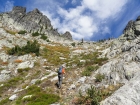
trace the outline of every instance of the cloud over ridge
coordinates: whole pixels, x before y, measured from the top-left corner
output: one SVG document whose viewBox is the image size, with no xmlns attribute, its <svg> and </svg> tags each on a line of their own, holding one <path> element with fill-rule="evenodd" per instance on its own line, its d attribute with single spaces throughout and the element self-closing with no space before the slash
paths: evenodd
<svg viewBox="0 0 140 105">
<path fill-rule="evenodd" d="M 64 33 L 65 31 L 69 31 L 71 32 L 74 39 L 80 39 L 91 40 L 103 38 L 106 36 L 104 35 L 111 35 L 112 33 L 112 31 L 111 24 L 119 19 L 123 14 L 126 8 L 126 4 L 130 1 L 128 0 L 62 0 L 26 0 L 28 1 L 24 0 L 26 1 L 25 6 L 26 6 L 28 11 L 32 10 L 35 8 L 37 8 L 45 15 L 50 19 L 52 24 L 55 27 L 53 28 L 57 28 L 60 33 Z M 11 0 L 7 0 L 6 4 L 8 9 L 6 10 L 10 10 L 14 4 L 15 3 Z"/>
</svg>

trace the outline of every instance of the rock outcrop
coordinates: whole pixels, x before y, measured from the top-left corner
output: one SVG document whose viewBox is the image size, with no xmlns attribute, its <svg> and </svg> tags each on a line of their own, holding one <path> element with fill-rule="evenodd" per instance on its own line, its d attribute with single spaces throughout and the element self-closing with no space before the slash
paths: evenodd
<svg viewBox="0 0 140 105">
<path fill-rule="evenodd" d="M 68 38 L 66 39 L 72 40 L 72 36 L 70 32 L 66 31 L 62 36 L 63 37 Z"/>
<path fill-rule="evenodd" d="M 118 90 L 110 97 L 109 97 L 102 102 L 101 101 L 101 105 L 139 105 L 140 103 L 140 72 L 138 73 L 137 74 L 130 82 L 129 82 Z"/>
<path fill-rule="evenodd" d="M 125 85 L 119 89 L 113 94 L 109 97 L 103 101 L 102 100 L 101 105 L 125 105 L 123 104 L 132 105 L 139 105 L 140 100 L 139 96 L 140 92 L 139 88 L 140 80 L 139 76 L 140 74 L 140 32 L 140 16 L 134 21 L 129 21 L 126 27 L 125 27 L 123 35 L 113 41 L 111 46 L 108 48 L 108 52 L 106 52 L 107 56 L 110 58 L 111 58 L 109 62 L 105 64 L 100 68 L 98 69 L 98 73 L 104 74 L 106 80 L 101 82 L 104 84 L 112 84 L 116 85 L 118 83 L 122 83 Z"/>
<path fill-rule="evenodd" d="M 12 11 L 5 13 L 3 13 L 1 18 L 3 27 L 5 27 L 11 29 L 15 31 L 26 30 L 28 32 L 34 33 L 37 32 L 41 34 L 51 35 L 60 36 L 60 35 L 57 30 L 58 29 L 54 29 L 53 26 L 52 26 L 50 21 L 47 16 L 43 15 L 38 9 L 34 9 L 34 10 L 27 13 L 26 12 L 26 8 L 24 7 L 15 6 Z M 72 39 L 72 35 L 67 33 L 65 37 L 65 34 L 63 35 L 65 38 Z"/>
<path fill-rule="evenodd" d="M 134 21 L 132 21 L 132 20 L 128 22 L 128 23 L 123 32 L 123 35 L 120 39 L 132 40 L 136 38 L 136 37 L 140 35 L 140 16 Z"/>
</svg>

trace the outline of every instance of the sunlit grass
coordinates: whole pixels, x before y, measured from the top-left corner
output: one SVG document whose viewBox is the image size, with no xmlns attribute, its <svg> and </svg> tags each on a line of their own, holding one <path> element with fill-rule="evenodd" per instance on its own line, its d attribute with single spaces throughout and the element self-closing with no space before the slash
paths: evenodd
<svg viewBox="0 0 140 105">
<path fill-rule="evenodd" d="M 9 30 L 5 28 L 4 29 L 5 31 L 10 34 L 14 35 L 18 32 L 10 30 Z"/>
<path fill-rule="evenodd" d="M 24 104 L 29 105 L 48 105 L 59 101 L 60 97 L 59 99 L 59 96 L 56 95 L 51 93 L 52 94 L 50 94 L 43 90 L 39 87 L 35 85 L 33 85 L 31 86 L 25 90 L 24 91 L 22 95 L 22 96 L 20 96 L 16 102 L 16 105 L 26 105 Z M 31 95 L 31 97 L 25 98 L 23 100 L 23 96 L 26 96 L 27 95 Z"/>
<path fill-rule="evenodd" d="M 56 65 L 60 65 L 61 64 L 69 61 L 69 56 L 70 52 L 69 48 L 61 45 L 53 46 L 51 46 L 47 45 L 43 50 L 42 56 L 43 54 L 44 58 L 46 58 L 48 61 L 49 62 L 52 64 Z M 62 60 L 63 59 L 60 59 L 60 57 L 66 58 Z"/>
</svg>

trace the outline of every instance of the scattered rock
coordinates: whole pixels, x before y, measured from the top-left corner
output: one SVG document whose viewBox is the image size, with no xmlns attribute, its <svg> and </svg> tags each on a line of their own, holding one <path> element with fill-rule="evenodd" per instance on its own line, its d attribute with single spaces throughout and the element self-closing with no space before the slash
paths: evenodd
<svg viewBox="0 0 140 105">
<path fill-rule="evenodd" d="M 11 96 L 10 95 L 9 100 L 11 100 L 12 101 L 18 98 L 17 94 L 15 94 Z"/>
<path fill-rule="evenodd" d="M 31 84 L 35 84 L 36 82 L 37 81 L 41 79 L 33 79 L 32 81 L 31 79 Z"/>
<path fill-rule="evenodd" d="M 11 71 L 7 70 L 2 70 L 0 74 L 0 82 L 6 81 L 7 80 L 11 78 L 12 76 Z"/>
<path fill-rule="evenodd" d="M 33 68 L 34 66 L 34 62 L 32 61 L 27 61 L 20 63 L 17 67 L 17 69 L 22 69 L 29 68 Z"/>
<path fill-rule="evenodd" d="M 76 86 L 73 84 L 67 89 L 71 90 L 72 89 L 76 89 Z"/>
<path fill-rule="evenodd" d="M 33 97 L 31 96 L 33 95 L 27 95 L 23 97 L 22 100 L 29 98 Z"/>
<path fill-rule="evenodd" d="M 76 82 L 80 83 L 84 83 L 86 79 L 86 76 L 82 77 Z"/>
</svg>

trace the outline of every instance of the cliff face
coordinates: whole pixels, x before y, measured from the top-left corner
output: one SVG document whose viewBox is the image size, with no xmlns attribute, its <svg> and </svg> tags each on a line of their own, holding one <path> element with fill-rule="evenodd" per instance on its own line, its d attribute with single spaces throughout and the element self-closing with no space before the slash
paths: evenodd
<svg viewBox="0 0 140 105">
<path fill-rule="evenodd" d="M 34 9 L 34 10 L 27 13 L 26 14 L 26 9 L 25 7 L 21 7 L 15 6 L 17 7 L 13 7 L 13 10 L 7 13 L 3 13 L 1 18 L 2 22 L 2 24 L 3 26 L 8 28 L 12 30 L 18 31 L 23 30 L 27 30 L 25 31 L 33 33 L 38 32 L 42 34 L 58 36 L 60 36 L 60 35 L 57 30 L 53 28 L 53 25 L 52 27 L 50 20 L 46 17 L 48 16 L 43 15 L 38 9 Z M 63 37 L 72 40 L 72 35 L 70 34 L 67 36 L 66 37 L 64 33 Z"/>
</svg>

